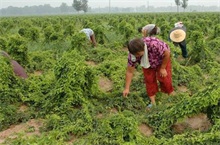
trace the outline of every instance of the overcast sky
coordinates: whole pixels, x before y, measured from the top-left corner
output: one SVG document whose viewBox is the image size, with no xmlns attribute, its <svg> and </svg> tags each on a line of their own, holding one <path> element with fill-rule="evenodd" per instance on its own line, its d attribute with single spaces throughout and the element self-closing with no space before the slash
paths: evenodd
<svg viewBox="0 0 220 145">
<path fill-rule="evenodd" d="M 175 0 L 93 0 L 88 0 L 88 3 L 89 7 L 95 8 L 100 7 L 108 7 L 109 5 L 109 1 L 110 1 L 110 6 L 113 7 L 134 7 L 143 5 L 147 6 L 148 4 L 155 7 L 166 6 L 175 6 Z M 53 7 L 58 7 L 62 4 L 60 3 L 65 3 L 69 6 L 71 6 L 73 2 L 73 0 L 0 0 L 0 8 L 5 8 L 9 6 L 20 7 L 28 6 L 39 5 L 49 4 Z M 220 0 L 188 0 L 188 5 L 195 5 L 214 6 L 219 6 Z"/>
</svg>

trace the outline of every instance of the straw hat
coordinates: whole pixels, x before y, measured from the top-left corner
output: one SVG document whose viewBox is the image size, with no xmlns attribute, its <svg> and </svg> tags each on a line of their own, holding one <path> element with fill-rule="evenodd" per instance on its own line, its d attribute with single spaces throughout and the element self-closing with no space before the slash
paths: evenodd
<svg viewBox="0 0 220 145">
<path fill-rule="evenodd" d="M 181 42 L 185 39 L 186 36 L 186 32 L 184 30 L 180 29 L 177 29 L 173 30 L 170 34 L 170 39 L 174 42 L 178 42 L 176 43 Z"/>
</svg>

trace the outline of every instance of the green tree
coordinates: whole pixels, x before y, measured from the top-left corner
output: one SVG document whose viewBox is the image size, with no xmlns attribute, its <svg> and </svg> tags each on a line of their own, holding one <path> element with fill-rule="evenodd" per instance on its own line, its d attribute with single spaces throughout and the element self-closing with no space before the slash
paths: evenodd
<svg viewBox="0 0 220 145">
<path fill-rule="evenodd" d="M 72 5 L 74 9 L 78 12 L 81 10 L 82 1 L 80 0 L 74 0 Z"/>
<path fill-rule="evenodd" d="M 175 2 L 177 6 L 177 12 L 179 12 L 179 7 L 181 4 L 180 0 L 175 0 Z"/>
<path fill-rule="evenodd" d="M 82 10 L 86 13 L 88 10 L 88 0 L 74 0 L 72 5 L 75 10 L 79 12 L 81 10 Z"/>
<path fill-rule="evenodd" d="M 63 13 L 68 12 L 68 5 L 66 3 L 62 3 L 60 6 L 60 11 Z"/>
<path fill-rule="evenodd" d="M 184 8 L 184 12 L 187 7 L 188 5 L 188 0 L 182 0 L 181 6 Z"/>
<path fill-rule="evenodd" d="M 86 13 L 88 10 L 88 0 L 82 0 L 82 6 L 81 4 L 82 10 Z"/>
</svg>

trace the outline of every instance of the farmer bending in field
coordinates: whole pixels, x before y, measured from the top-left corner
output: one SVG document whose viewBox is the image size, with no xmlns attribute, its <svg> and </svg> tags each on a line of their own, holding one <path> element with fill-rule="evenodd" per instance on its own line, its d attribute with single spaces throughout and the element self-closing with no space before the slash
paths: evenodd
<svg viewBox="0 0 220 145">
<path fill-rule="evenodd" d="M 125 97 L 129 94 L 130 88 L 130 86 L 134 72 L 136 64 L 139 63 L 142 67 L 143 72 L 145 81 L 147 94 L 151 101 L 151 104 L 148 105 L 149 108 L 156 104 L 155 99 L 156 94 L 159 90 L 157 82 L 158 80 L 160 83 L 160 91 L 164 92 L 165 93 L 170 94 L 173 92 L 172 79 L 171 65 L 170 54 L 170 49 L 166 43 L 154 37 L 146 37 L 142 38 L 137 38 L 130 40 L 130 41 L 127 46 L 129 51 L 128 58 L 128 63 L 127 67 L 126 76 L 125 88 L 123 92 L 123 96 Z"/>
<path fill-rule="evenodd" d="M 28 75 L 26 73 L 24 68 L 16 61 L 12 59 L 11 58 L 5 51 L 0 51 L 0 54 L 7 58 L 8 59 L 9 59 L 13 69 L 15 75 L 24 79 L 28 78 Z"/>
<path fill-rule="evenodd" d="M 92 29 L 88 28 L 85 28 L 80 31 L 81 32 L 85 33 L 90 42 L 92 43 L 95 48 L 97 45 L 94 32 Z"/>
<path fill-rule="evenodd" d="M 178 22 L 173 25 L 175 26 L 171 31 L 170 29 L 169 36 L 169 40 L 172 41 L 175 46 L 180 46 L 182 52 L 182 56 L 183 58 L 187 58 L 188 52 L 187 54 L 186 41 L 186 28 L 183 24 L 182 22 Z"/>
<path fill-rule="evenodd" d="M 139 33 L 142 33 L 143 38 L 144 37 L 156 35 L 160 33 L 160 28 L 158 27 L 154 24 L 149 24 L 143 27 L 139 27 L 138 30 Z"/>
</svg>

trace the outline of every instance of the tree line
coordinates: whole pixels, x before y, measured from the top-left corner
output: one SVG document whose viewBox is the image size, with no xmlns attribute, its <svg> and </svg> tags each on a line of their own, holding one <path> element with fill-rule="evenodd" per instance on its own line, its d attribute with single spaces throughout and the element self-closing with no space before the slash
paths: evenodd
<svg viewBox="0 0 220 145">
<path fill-rule="evenodd" d="M 10 6 L 6 8 L 0 9 L 0 15 L 4 16 L 9 15 L 37 15 L 54 14 L 71 13 L 82 11 L 85 13 L 89 11 L 91 8 L 88 7 L 88 0 L 73 0 L 73 2 L 71 6 L 69 6 L 65 3 L 60 3 L 62 4 L 58 7 L 53 7 L 49 4 L 46 4 L 37 6 L 33 6 L 17 7 Z"/>
<path fill-rule="evenodd" d="M 179 12 L 179 6 L 181 6 L 184 10 L 184 12 L 187 7 L 188 5 L 188 0 L 181 0 L 183 1 L 179 0 L 175 0 L 175 3 L 177 7 L 177 12 Z"/>
<path fill-rule="evenodd" d="M 82 11 L 87 12 L 88 10 L 88 0 L 74 0 L 72 5 L 74 9 L 78 12 L 82 10 Z"/>
<path fill-rule="evenodd" d="M 209 12 L 220 11 L 218 6 L 210 6 L 190 5 L 188 7 L 188 0 L 175 0 L 175 1 L 177 8 L 176 10 L 175 5 L 173 6 L 161 7 L 147 6 L 143 5 L 138 7 L 128 7 L 124 8 L 120 7 L 111 7 L 110 11 L 109 12 L 109 7 L 103 7 L 93 8 L 89 7 L 88 2 L 88 0 L 73 0 L 73 3 L 69 6 L 65 3 L 60 3 L 62 4 L 58 7 L 51 7 L 50 4 L 46 4 L 37 6 L 14 7 L 10 6 L 6 8 L 0 9 L 0 16 L 9 16 L 30 15 L 44 15 L 65 14 L 72 14 L 81 12 L 88 13 L 118 13 L 139 12 L 185 12 L 183 11 L 190 12 Z"/>
</svg>

